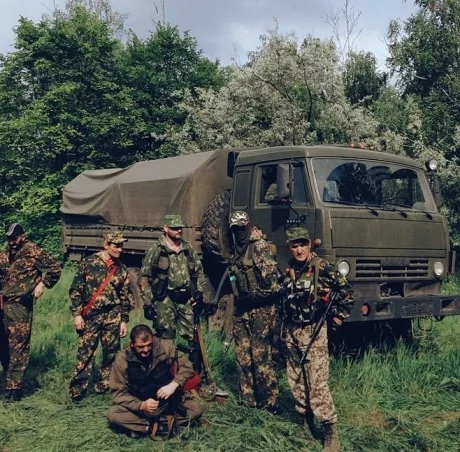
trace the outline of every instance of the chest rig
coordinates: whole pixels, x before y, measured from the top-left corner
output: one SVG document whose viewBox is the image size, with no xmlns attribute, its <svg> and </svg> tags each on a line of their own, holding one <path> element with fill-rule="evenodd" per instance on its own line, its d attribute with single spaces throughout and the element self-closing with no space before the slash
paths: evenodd
<svg viewBox="0 0 460 452">
<path fill-rule="evenodd" d="M 288 273 L 290 280 L 288 287 L 289 293 L 285 305 L 285 315 L 287 321 L 298 324 L 305 324 L 312 323 L 314 314 L 316 309 L 316 302 L 318 287 L 320 267 L 324 260 L 316 256 L 306 265 L 300 270 L 297 277 L 294 267 L 288 267 Z"/>
<path fill-rule="evenodd" d="M 156 262 L 152 264 L 152 276 L 149 278 L 153 299 L 161 301 L 167 296 L 168 290 L 170 263 L 170 259 L 168 251 L 163 245 L 160 245 L 160 252 Z M 187 266 L 191 282 L 189 289 L 196 286 L 198 279 L 198 275 L 195 270 L 195 263 L 192 256 L 190 246 L 187 242 L 183 242 L 183 252 L 187 261 Z"/>
</svg>

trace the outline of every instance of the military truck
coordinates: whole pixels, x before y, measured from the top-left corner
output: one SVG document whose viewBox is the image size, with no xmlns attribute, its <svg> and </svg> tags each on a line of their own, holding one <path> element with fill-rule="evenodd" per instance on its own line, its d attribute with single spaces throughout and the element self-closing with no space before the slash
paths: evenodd
<svg viewBox="0 0 460 452">
<path fill-rule="evenodd" d="M 439 211 L 440 202 L 438 184 L 434 171 L 435 161 L 430 161 L 425 168 L 412 159 L 376 151 L 336 146 L 285 146 L 279 147 L 213 151 L 137 163 L 127 168 L 85 171 L 64 187 L 62 211 L 64 215 L 63 248 L 70 259 L 79 260 L 83 256 L 101 248 L 103 232 L 121 228 L 129 240 L 126 244 L 124 258 L 135 279 L 145 253 L 162 231 L 162 218 L 169 213 L 180 213 L 185 223 L 184 235 L 202 255 L 204 266 L 214 293 L 230 255 L 232 241 L 227 226 L 229 213 L 235 210 L 246 210 L 253 221 L 277 247 L 279 268 L 284 269 L 289 258 L 285 233 L 286 229 L 295 225 L 306 227 L 315 241 L 315 252 L 336 265 L 338 270 L 348 278 L 356 292 L 356 301 L 349 322 L 369 322 L 398 320 L 410 323 L 411 319 L 424 317 L 441 318 L 460 313 L 460 295 L 441 295 L 441 282 L 454 270 L 455 253 L 451 251 L 447 222 Z"/>
</svg>

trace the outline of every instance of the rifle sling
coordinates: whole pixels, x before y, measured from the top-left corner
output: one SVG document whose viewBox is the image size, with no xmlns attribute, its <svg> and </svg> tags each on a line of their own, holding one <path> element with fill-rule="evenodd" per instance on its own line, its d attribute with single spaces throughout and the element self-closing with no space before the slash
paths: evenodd
<svg viewBox="0 0 460 452">
<path fill-rule="evenodd" d="M 84 317 L 85 317 L 91 309 L 97 299 L 106 287 L 116 272 L 118 268 L 116 265 L 113 265 L 110 271 L 104 280 L 92 296 L 90 300 L 83 309 L 81 314 L 83 318 Z"/>
</svg>

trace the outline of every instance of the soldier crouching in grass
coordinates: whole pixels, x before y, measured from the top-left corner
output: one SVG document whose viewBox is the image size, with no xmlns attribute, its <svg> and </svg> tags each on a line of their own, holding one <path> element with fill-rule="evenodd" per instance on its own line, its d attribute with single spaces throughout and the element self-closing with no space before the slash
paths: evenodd
<svg viewBox="0 0 460 452">
<path fill-rule="evenodd" d="M 128 270 L 119 258 L 122 252 L 123 244 L 126 240 L 120 232 L 116 231 L 104 235 L 104 249 L 99 252 L 85 258 L 81 262 L 70 289 L 71 309 L 74 319 L 74 325 L 79 335 L 78 341 L 77 364 L 69 389 L 72 403 L 81 400 L 86 394 L 94 362 L 95 354 L 99 340 L 101 341 L 103 358 L 99 378 L 94 389 L 96 393 L 107 392 L 111 366 L 120 347 L 120 338 L 125 336 L 127 332 L 127 323 L 129 319 L 130 302 L 128 296 Z"/>
<path fill-rule="evenodd" d="M 191 362 L 180 352 L 176 349 L 171 341 L 154 337 L 152 330 L 147 325 L 138 325 L 131 330 L 130 337 L 130 344 L 123 351 L 119 353 L 112 367 L 109 385 L 114 406 L 109 410 L 108 419 L 110 426 L 116 430 L 128 432 L 134 438 L 145 436 L 150 436 L 153 440 L 158 435 L 171 436 L 190 424 L 201 416 L 203 409 L 198 400 L 187 392 L 186 382 L 193 374 L 193 367 Z"/>
<path fill-rule="evenodd" d="M 287 374 L 288 382 L 296 402 L 296 408 L 312 432 L 316 436 L 315 418 L 321 424 L 323 436 L 323 451 L 338 452 L 340 448 L 337 426 L 337 414 L 328 384 L 329 368 L 328 340 L 326 314 L 331 313 L 333 326 L 339 326 L 349 314 L 354 300 L 354 294 L 343 275 L 338 272 L 335 267 L 311 251 L 311 241 L 307 229 L 295 227 L 287 230 L 287 244 L 292 255 L 285 277 L 284 284 L 287 290 L 287 296 L 285 300 L 284 333 L 287 351 Z"/>
</svg>

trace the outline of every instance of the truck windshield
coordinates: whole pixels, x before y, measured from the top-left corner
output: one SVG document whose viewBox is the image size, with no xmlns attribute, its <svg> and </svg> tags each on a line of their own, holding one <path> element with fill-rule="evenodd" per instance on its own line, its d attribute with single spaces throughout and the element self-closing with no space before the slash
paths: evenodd
<svg viewBox="0 0 460 452">
<path fill-rule="evenodd" d="M 436 211 L 436 207 L 423 171 L 415 168 L 405 167 L 394 163 L 336 158 L 313 158 L 313 165 L 317 186 L 322 202 L 327 203 L 362 206 L 380 206 L 384 208 L 391 205 L 427 211 Z"/>
</svg>

